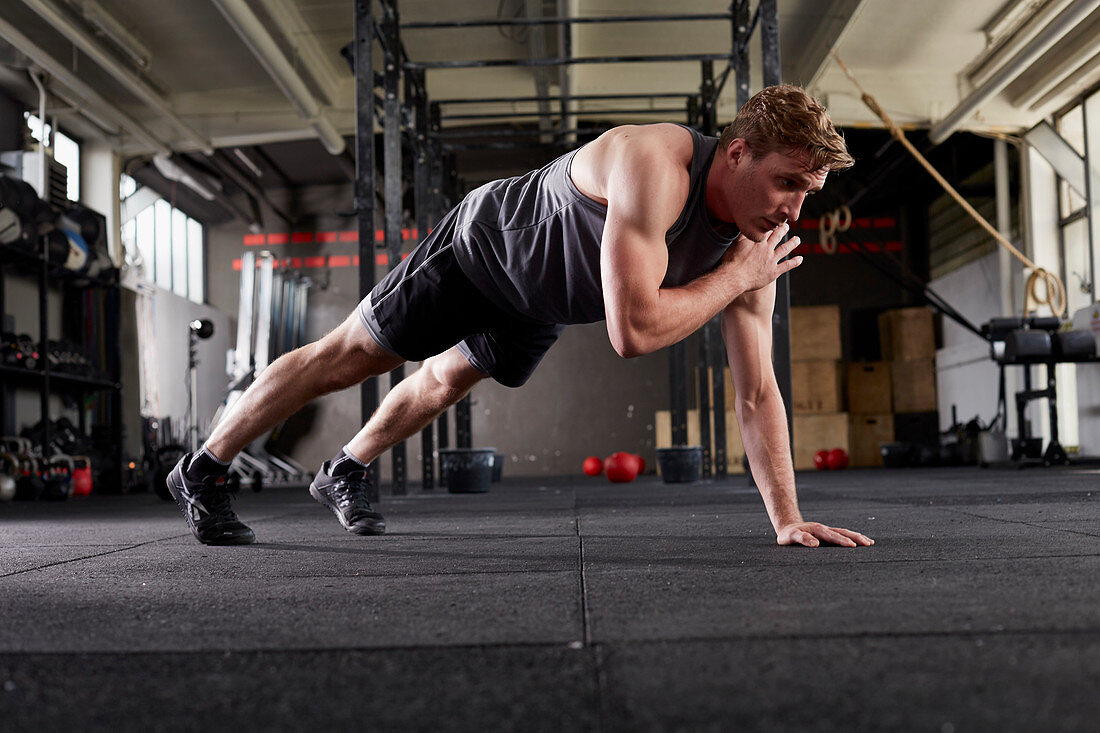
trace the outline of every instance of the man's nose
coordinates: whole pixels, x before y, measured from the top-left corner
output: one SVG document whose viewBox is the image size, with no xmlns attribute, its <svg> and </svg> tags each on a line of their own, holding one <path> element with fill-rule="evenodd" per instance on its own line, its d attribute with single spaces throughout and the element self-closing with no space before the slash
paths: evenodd
<svg viewBox="0 0 1100 733">
<path fill-rule="evenodd" d="M 804 202 L 804 196 L 801 195 L 786 202 L 780 212 L 785 215 L 788 223 L 793 223 L 798 221 L 800 214 L 801 207 Z"/>
</svg>

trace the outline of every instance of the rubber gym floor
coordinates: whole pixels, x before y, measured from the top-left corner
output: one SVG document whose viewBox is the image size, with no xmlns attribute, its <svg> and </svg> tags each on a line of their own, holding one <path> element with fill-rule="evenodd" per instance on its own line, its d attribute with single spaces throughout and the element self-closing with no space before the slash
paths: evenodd
<svg viewBox="0 0 1100 733">
<path fill-rule="evenodd" d="M 349 535 L 302 490 L 240 494 L 235 506 L 259 537 L 252 547 L 216 548 L 195 543 L 174 506 L 149 495 L 92 497 L 63 503 L 0 504 L 0 731 L 152 730 L 865 731 L 1095 731 L 1100 729 L 1100 491 L 1096 469 L 984 470 L 973 468 L 800 474 L 800 496 L 806 517 L 863 531 L 878 540 L 870 549 L 776 547 L 758 496 L 745 478 L 667 486 L 651 475 L 620 486 L 585 477 L 545 480 L 507 478 L 485 495 L 422 493 L 382 499 L 390 533 L 379 538 Z"/>
</svg>

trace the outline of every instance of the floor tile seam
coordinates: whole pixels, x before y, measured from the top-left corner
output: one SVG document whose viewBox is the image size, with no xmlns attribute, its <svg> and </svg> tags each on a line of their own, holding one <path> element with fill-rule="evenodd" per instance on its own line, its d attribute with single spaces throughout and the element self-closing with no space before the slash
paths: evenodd
<svg viewBox="0 0 1100 733">
<path fill-rule="evenodd" d="M 582 639 L 583 646 L 592 661 L 592 683 L 597 731 L 605 731 L 605 698 L 606 676 L 602 667 L 602 655 L 592 642 L 592 633 L 591 606 L 588 599 L 586 573 L 586 566 L 580 504 L 577 489 L 573 489 L 574 514 L 574 525 L 578 542 L 578 558 L 581 605 Z"/>
<path fill-rule="evenodd" d="M 403 543 L 418 544 L 442 541 L 495 541 L 544 540 L 573 540 L 576 535 L 493 535 L 487 537 L 483 535 L 449 535 L 427 536 L 384 535 L 358 538 L 350 533 L 342 534 L 328 532 L 323 536 L 331 539 L 334 536 L 347 541 L 348 545 L 367 547 L 373 544 L 391 546 L 398 545 Z M 299 551 L 298 548 L 311 545 L 296 544 L 300 542 L 308 542 L 310 538 L 299 537 L 292 541 L 264 541 L 262 539 L 244 548 L 249 549 L 269 549 L 291 551 Z M 343 549 L 335 545 L 332 549 Z"/>
<path fill-rule="evenodd" d="M 507 641 L 479 643 L 475 642 L 450 644 L 428 643 L 423 644 L 353 645 L 281 648 L 257 646 L 251 647 L 213 647 L 178 649 L 146 649 L 124 650 L 99 649 L 83 650 L 18 650 L 0 649 L 0 663 L 4 662 L 5 658 L 20 656 L 31 657 L 118 656 L 146 657 L 151 656 L 178 656 L 207 658 L 213 655 L 224 657 L 238 654 L 273 655 L 296 655 L 398 652 L 435 651 L 440 652 L 490 650 L 557 650 L 575 653 L 580 653 L 572 644 L 574 640 L 564 640 L 558 641 L 535 641 L 527 642 Z"/>
<path fill-rule="evenodd" d="M 1065 637 L 1100 636 L 1100 626 L 1094 627 L 1050 629 L 1036 628 L 900 631 L 767 634 L 739 634 L 704 636 L 684 636 L 661 638 L 627 639 L 598 639 L 593 642 L 594 647 L 637 646 L 678 643 L 751 642 L 792 642 L 846 640 L 930 639 L 1020 637 L 1040 636 L 1045 637 Z"/>
<path fill-rule="evenodd" d="M 1100 534 L 1080 531 L 1068 528 L 1052 527 L 1037 524 L 1029 521 L 1008 519 L 1000 517 L 993 517 L 959 509 L 952 509 L 948 508 L 948 511 L 959 514 L 1007 524 L 1013 524 L 1027 526 L 1035 529 L 1046 530 L 1051 530 L 1064 533 L 1094 538 L 1100 538 Z"/>
<path fill-rule="evenodd" d="M 395 572 L 391 574 L 381 574 L 377 573 L 344 575 L 275 575 L 263 576 L 251 575 L 245 576 L 233 575 L 219 576 L 203 575 L 203 582 L 228 581 L 238 583 L 244 580 L 266 581 L 270 582 L 280 580 L 350 580 L 359 578 L 367 580 L 392 579 L 416 579 L 446 577 L 454 577 L 475 578 L 479 576 L 524 575 L 572 575 L 577 572 L 575 568 L 551 570 L 528 569 L 522 570 L 451 571 L 435 573 L 415 573 Z M 108 580 L 117 579 L 119 575 L 92 575 L 82 578 L 86 580 Z M 174 580 L 180 580 L 183 573 L 173 573 L 170 577 Z M 49 569 L 49 565 L 40 569 Z M 0 576 L 1 580 L 8 576 Z"/>
<path fill-rule="evenodd" d="M 1062 502 L 1053 497 L 1043 501 L 993 502 L 981 502 L 969 503 L 961 501 L 947 504 L 935 503 L 936 499 L 942 497 L 928 497 L 931 503 L 924 503 L 924 497 L 912 497 L 921 499 L 920 503 L 910 500 L 902 500 L 897 498 L 881 497 L 857 497 L 845 494 L 832 495 L 829 499 L 843 499 L 858 503 L 865 503 L 891 507 L 929 507 L 949 509 L 953 507 L 964 506 L 1018 506 L 1030 504 L 1047 506 L 1062 503 L 1078 503 L 1081 494 L 1090 493 L 1085 491 L 1065 493 L 1066 501 Z M 1005 493 L 985 495 L 989 497 L 993 496 L 1012 498 L 1020 496 L 1016 494 Z M 828 501 L 822 497 L 810 497 L 815 500 L 820 499 Z M 952 498 L 946 495 L 942 498 Z"/>
<path fill-rule="evenodd" d="M 883 565 L 929 563 L 971 563 L 977 561 L 1016 560 L 1077 559 L 1100 557 L 1100 552 L 1095 553 L 1078 553 L 1047 555 L 1009 555 L 982 557 L 918 558 L 911 559 L 901 558 L 877 560 L 860 560 L 854 563 L 849 561 L 830 561 L 807 564 L 790 562 L 770 563 L 762 565 L 728 565 L 712 569 L 716 570 L 741 570 L 777 568 L 799 568 L 812 569 L 834 567 L 857 567 L 865 565 Z M 593 569 L 599 572 L 623 572 L 622 568 L 610 567 L 611 563 L 606 563 L 609 567 L 605 570 L 598 567 Z M 634 572 L 649 572 L 650 568 L 627 570 Z M 841 549 L 856 549 L 854 548 L 837 548 Z"/>
<path fill-rule="evenodd" d="M 102 552 L 80 557 L 67 559 L 29 568 L 26 568 L 8 573 L 0 574 L 0 580 L 15 576 L 32 572 L 45 570 L 64 565 L 90 560 L 133 549 L 163 541 L 166 539 L 174 539 L 184 535 L 175 535 L 168 538 L 159 538 Z"/>
</svg>

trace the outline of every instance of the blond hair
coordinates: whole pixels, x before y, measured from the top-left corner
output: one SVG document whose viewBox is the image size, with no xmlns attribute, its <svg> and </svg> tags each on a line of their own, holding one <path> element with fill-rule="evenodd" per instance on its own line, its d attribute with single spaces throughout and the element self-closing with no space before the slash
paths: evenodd
<svg viewBox="0 0 1100 733">
<path fill-rule="evenodd" d="M 782 84 L 765 88 L 753 96 L 742 106 L 733 122 L 725 128 L 720 138 L 720 144 L 724 149 L 735 139 L 740 138 L 746 141 L 754 157 L 762 157 L 771 152 L 792 152 L 804 156 L 809 170 L 827 169 L 831 171 L 843 170 L 854 165 L 854 160 L 847 150 L 844 139 L 837 131 L 823 106 L 797 85 Z"/>
</svg>

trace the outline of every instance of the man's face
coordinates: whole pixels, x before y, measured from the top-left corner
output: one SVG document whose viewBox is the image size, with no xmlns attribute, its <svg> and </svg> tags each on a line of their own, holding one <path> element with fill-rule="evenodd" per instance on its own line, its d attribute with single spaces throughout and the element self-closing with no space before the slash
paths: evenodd
<svg viewBox="0 0 1100 733">
<path fill-rule="evenodd" d="M 736 224 L 743 235 L 754 241 L 762 241 L 770 231 L 785 222 L 796 222 L 806 197 L 822 189 L 828 173 L 828 168 L 808 171 L 803 157 L 794 153 L 774 151 L 759 157 L 754 156 L 742 139 L 736 139 L 730 144 L 725 160 L 730 169 L 729 180 L 722 193 L 727 214 L 726 219 Z"/>
</svg>

